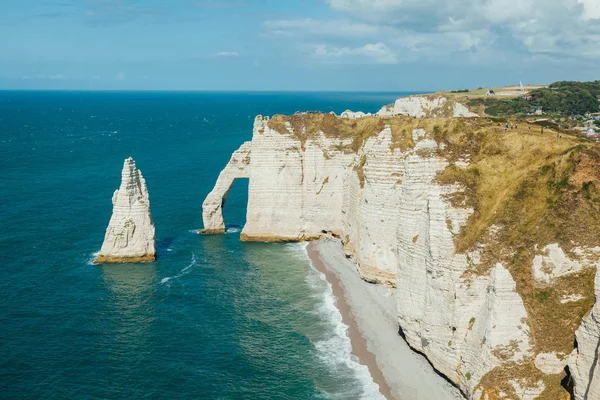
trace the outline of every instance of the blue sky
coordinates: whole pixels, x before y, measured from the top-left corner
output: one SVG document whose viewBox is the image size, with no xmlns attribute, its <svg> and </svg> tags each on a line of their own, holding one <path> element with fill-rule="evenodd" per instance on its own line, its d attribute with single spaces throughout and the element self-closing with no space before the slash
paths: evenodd
<svg viewBox="0 0 600 400">
<path fill-rule="evenodd" d="M 365 90 L 369 91 L 430 90 L 526 83 L 547 83 L 558 80 L 600 80 L 600 0 L 167 0 L 0 0 L 0 89 L 244 90 Z"/>
</svg>

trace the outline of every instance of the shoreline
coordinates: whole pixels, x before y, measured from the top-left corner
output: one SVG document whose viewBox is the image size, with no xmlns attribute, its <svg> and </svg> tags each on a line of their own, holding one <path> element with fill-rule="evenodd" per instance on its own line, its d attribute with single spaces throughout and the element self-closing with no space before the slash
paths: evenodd
<svg viewBox="0 0 600 400">
<path fill-rule="evenodd" d="M 343 323 L 349 327 L 347 331 L 352 347 L 352 354 L 356 356 L 361 364 L 367 366 L 373 380 L 379 387 L 381 393 L 387 400 L 459 400 L 464 398 L 459 391 L 434 370 L 425 357 L 413 351 L 399 334 L 396 313 L 396 299 L 394 291 L 384 286 L 365 282 L 360 278 L 355 264 L 344 255 L 342 243 L 338 240 L 328 239 L 310 242 L 306 248 L 307 255 L 315 269 L 324 274 L 332 289 Z"/>
<path fill-rule="evenodd" d="M 336 301 L 336 306 L 340 312 L 344 324 L 348 326 L 347 332 L 351 342 L 352 350 L 352 354 L 358 358 L 361 364 L 367 366 L 373 380 L 379 387 L 380 393 L 388 400 L 401 400 L 392 396 L 391 390 L 380 369 L 378 368 L 375 355 L 368 350 L 366 339 L 362 335 L 358 327 L 356 320 L 346 299 L 344 290 L 338 278 L 334 276 L 334 272 L 327 268 L 318 251 L 315 247 L 316 242 L 310 242 L 306 248 L 307 254 L 314 268 L 321 272 L 332 287 L 332 291 Z"/>
</svg>

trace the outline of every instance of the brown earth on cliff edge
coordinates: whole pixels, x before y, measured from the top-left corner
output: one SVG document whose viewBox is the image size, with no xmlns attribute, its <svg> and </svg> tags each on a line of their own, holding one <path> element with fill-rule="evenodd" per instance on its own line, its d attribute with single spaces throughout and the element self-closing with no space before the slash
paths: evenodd
<svg viewBox="0 0 600 400">
<path fill-rule="evenodd" d="M 560 140 L 554 132 L 532 133 L 525 126 L 501 134 L 478 121 L 457 121 L 452 123 L 441 123 L 432 132 L 435 139 L 446 146 L 442 155 L 453 161 L 463 158 L 471 160 L 468 168 L 460 168 L 451 163 L 437 178 L 441 184 L 460 183 L 465 188 L 464 192 L 451 195 L 448 200 L 455 206 L 466 206 L 475 209 L 466 225 L 455 238 L 456 251 L 461 253 L 478 248 L 482 254 L 482 264 L 473 267 L 471 274 L 487 274 L 492 266 L 499 261 L 508 268 L 516 282 L 517 289 L 526 307 L 534 352 L 534 357 L 522 365 L 503 365 L 485 375 L 479 386 L 494 398 L 494 392 L 515 393 L 508 379 L 523 378 L 532 385 L 542 379 L 546 388 L 540 399 L 553 399 L 568 398 L 568 393 L 559 384 L 565 373 L 551 376 L 541 374 L 532 364 L 536 353 L 555 352 L 567 358 L 574 347 L 574 335 L 583 318 L 591 309 L 594 303 L 594 269 L 588 269 L 556 279 L 550 284 L 536 283 L 532 274 L 532 260 L 549 243 L 558 243 L 570 258 L 578 258 L 573 251 L 576 247 L 594 247 L 600 245 L 600 145 L 581 142 L 579 138 L 564 136 Z M 576 302 L 560 303 L 564 295 L 579 294 L 584 298 Z"/>
<path fill-rule="evenodd" d="M 292 135 L 300 141 L 304 151 L 307 139 L 316 137 L 320 131 L 328 138 L 348 139 L 349 145 L 340 145 L 337 150 L 349 153 L 356 153 L 368 138 L 377 135 L 389 124 L 392 131 L 392 147 L 404 150 L 414 147 L 414 143 L 412 139 L 412 130 L 418 127 L 420 120 L 408 117 L 383 118 L 375 116 L 370 116 L 358 119 L 351 119 L 339 118 L 333 114 L 310 113 L 308 114 L 295 114 L 291 116 L 276 115 L 268 121 L 269 128 L 284 135 Z M 291 126 L 293 132 L 287 131 L 286 122 Z"/>
</svg>

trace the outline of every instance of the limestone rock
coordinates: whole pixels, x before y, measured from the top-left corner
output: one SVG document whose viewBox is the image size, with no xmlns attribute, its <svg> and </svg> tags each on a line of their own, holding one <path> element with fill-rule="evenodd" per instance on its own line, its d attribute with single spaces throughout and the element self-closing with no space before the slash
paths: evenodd
<svg viewBox="0 0 600 400">
<path fill-rule="evenodd" d="M 466 106 L 458 102 L 455 102 L 453 106 L 453 117 L 466 117 L 468 118 L 479 117 L 479 115 L 470 111 Z"/>
<path fill-rule="evenodd" d="M 384 106 L 375 114 L 378 116 L 393 116 L 394 114 L 394 104 L 390 104 L 385 106 Z"/>
<path fill-rule="evenodd" d="M 437 97 L 431 98 L 424 96 L 413 96 L 415 97 L 401 98 L 395 101 L 394 108 L 394 113 L 397 114 L 412 116 L 418 118 L 423 118 L 430 114 L 435 110 L 441 108 L 447 101 L 447 99 L 443 97 Z"/>
<path fill-rule="evenodd" d="M 203 215 L 204 229 L 200 232 L 203 234 L 216 234 L 225 232 L 225 227 L 222 212 L 222 208 L 227 198 L 233 184 L 236 179 L 249 177 L 249 169 L 251 146 L 251 142 L 245 142 L 233 154 L 228 164 L 220 174 L 214 187 L 203 203 Z"/>
<path fill-rule="evenodd" d="M 576 333 L 577 348 L 574 350 L 569 359 L 569 367 L 575 386 L 574 390 L 575 400 L 585 400 L 600 399 L 600 300 L 600 269 L 597 269 L 595 280 L 595 296 L 596 302 L 590 314 L 584 318 L 582 323 Z"/>
<path fill-rule="evenodd" d="M 390 127 L 386 127 L 378 136 L 369 139 L 355 158 L 351 168 L 347 168 L 345 176 L 344 201 L 342 212 L 345 216 L 342 223 L 345 239 L 346 254 L 357 264 L 360 275 L 366 281 L 394 286 L 396 285 L 396 267 L 397 263 L 396 246 L 396 214 L 399 203 L 398 191 L 402 184 L 404 176 L 403 156 L 399 149 L 391 150 L 392 134 Z M 355 170 L 361 168 L 364 178 L 361 182 Z"/>
<path fill-rule="evenodd" d="M 550 283 L 554 278 L 577 272 L 582 269 L 582 265 L 579 261 L 570 259 L 564 252 L 557 243 L 553 243 L 544 247 L 541 255 L 536 255 L 533 261 L 532 268 L 534 278 L 540 282 Z"/>
<path fill-rule="evenodd" d="M 354 112 L 350 110 L 345 110 L 340 116 L 340 118 L 354 119 L 358 119 L 362 118 L 366 116 L 371 116 L 371 114 L 362 112 L 363 111 Z"/>
<path fill-rule="evenodd" d="M 532 386 L 530 382 L 526 382 L 517 380 L 511 380 L 510 382 L 513 387 L 518 395 L 520 400 L 534 400 L 538 399 L 540 395 L 544 392 L 545 386 L 544 381 L 538 381 Z M 508 399 L 511 398 L 507 396 L 504 398 Z"/>
<path fill-rule="evenodd" d="M 534 363 L 538 369 L 546 374 L 560 374 L 565 368 L 567 364 L 568 360 L 565 355 L 559 356 L 555 352 L 551 353 L 539 353 L 536 357 Z"/>
<path fill-rule="evenodd" d="M 151 217 L 149 197 L 145 181 L 140 170 L 137 169 L 134 161 L 131 157 L 125 160 L 122 172 L 121 186 L 115 192 L 112 199 L 113 211 L 99 255 L 95 263 L 143 262 L 154 260 L 156 256 L 155 239 L 155 228 Z"/>
<path fill-rule="evenodd" d="M 413 96 L 398 98 L 393 105 L 388 105 L 381 108 L 376 115 L 381 116 L 388 116 L 403 115 L 417 118 L 432 117 L 479 117 L 476 113 L 471 112 L 465 105 L 448 98 L 437 95 L 416 95 Z"/>
</svg>

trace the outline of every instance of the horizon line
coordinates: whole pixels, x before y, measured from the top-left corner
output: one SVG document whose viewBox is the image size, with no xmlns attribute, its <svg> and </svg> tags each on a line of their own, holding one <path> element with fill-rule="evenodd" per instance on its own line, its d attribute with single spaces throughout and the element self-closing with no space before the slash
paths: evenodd
<svg viewBox="0 0 600 400">
<path fill-rule="evenodd" d="M 6 88 L 0 88 L 0 92 L 169 92 L 192 93 L 269 93 L 409 93 L 432 93 L 444 90 L 387 90 L 383 91 L 371 90 L 303 90 L 281 89 L 266 90 L 262 89 L 68 89 L 20 88 L 16 89 Z"/>
</svg>

